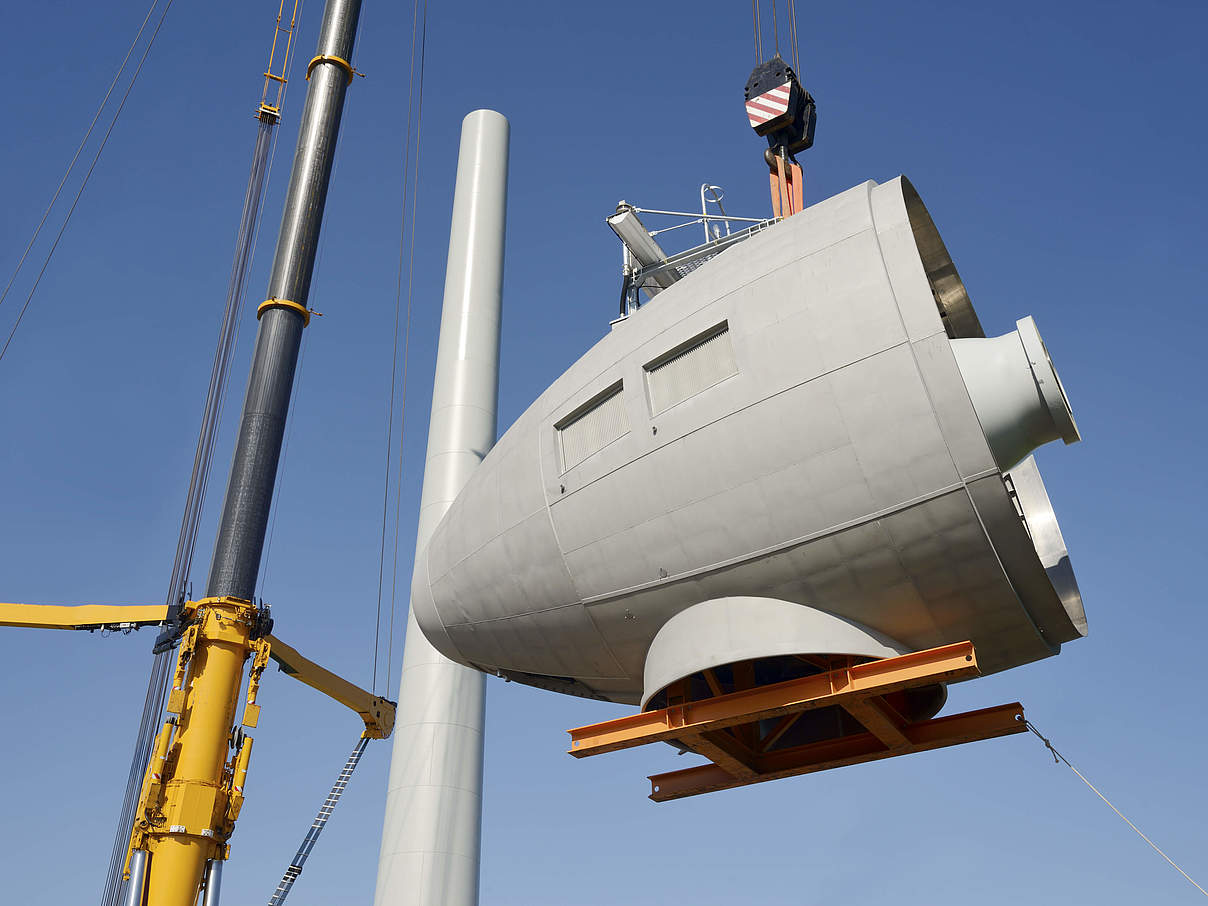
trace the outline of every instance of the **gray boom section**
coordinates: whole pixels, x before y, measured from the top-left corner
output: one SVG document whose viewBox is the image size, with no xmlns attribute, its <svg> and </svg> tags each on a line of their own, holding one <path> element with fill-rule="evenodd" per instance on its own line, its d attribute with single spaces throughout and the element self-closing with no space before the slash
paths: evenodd
<svg viewBox="0 0 1208 906">
<path fill-rule="evenodd" d="M 261 318 L 218 535 L 207 585 L 207 595 L 253 599 L 304 323 L 301 312 L 275 306 L 266 310 Z M 312 64 L 306 101 L 266 298 L 288 300 L 306 308 L 346 91 L 352 76 L 342 63 L 326 60 Z M 361 4 L 359 0 L 327 0 L 316 55 L 350 62 Z"/>
<path fill-rule="evenodd" d="M 376 906 L 472 906 L 478 902 L 483 762 L 484 674 L 448 660 L 428 642 L 411 614 L 408 620 L 375 899 Z M 431 534 L 495 441 L 509 130 L 508 120 L 494 111 L 478 110 L 465 117 L 461 136 L 425 468 L 417 532 L 417 561 Z"/>
</svg>

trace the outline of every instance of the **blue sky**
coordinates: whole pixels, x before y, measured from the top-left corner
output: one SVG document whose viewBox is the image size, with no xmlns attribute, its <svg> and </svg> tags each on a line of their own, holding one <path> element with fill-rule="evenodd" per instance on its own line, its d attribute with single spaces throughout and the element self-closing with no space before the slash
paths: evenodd
<svg viewBox="0 0 1208 906">
<path fill-rule="evenodd" d="M 818 145 L 804 155 L 807 203 L 865 181 L 907 174 L 922 194 L 992 335 L 1034 314 L 1070 394 L 1085 442 L 1038 455 L 1083 589 L 1092 634 L 1056 658 L 953 689 L 950 711 L 1018 700 L 1061 750 L 1202 884 L 1207 875 L 1200 649 L 1208 630 L 1203 590 L 1205 193 L 1202 187 L 1205 6 L 1197 3 L 800 4 L 803 81 L 819 101 Z M 254 109 L 274 11 L 267 2 L 177 2 L 0 373 L 0 601 L 157 602 L 164 597 L 254 135 Z M 482 890 L 488 904 L 893 901 L 901 903 L 1193 903 L 1200 897 L 1031 737 L 1016 737 L 658 806 L 647 801 L 645 775 L 684 764 L 670 751 L 639 750 L 581 762 L 567 757 L 565 729 L 622 713 L 622 709 L 490 681 Z M 619 289 L 619 249 L 602 219 L 621 197 L 647 207 L 693 207 L 702 180 L 724 185 L 730 212 L 760 217 L 769 211 L 762 147 L 743 119 L 741 92 L 753 61 L 748 3 L 615 3 L 606 5 L 435 3 L 430 15 L 403 498 L 401 588 L 409 576 L 459 123 L 469 109 L 494 106 L 513 121 L 500 414 L 505 426 L 608 327 Z M 351 89 L 311 305 L 326 314 L 309 329 L 262 588 L 283 639 L 355 680 L 370 682 L 411 6 L 367 3 L 355 63 L 368 75 Z M 10 779 L 0 836 L 9 902 L 89 902 L 101 887 L 149 662 L 150 633 L 121 638 L 10 629 L 0 633 L 1 772 Z M 11 88 L 2 104 L 0 270 L 8 276 L 146 7 L 47 2 L 10 9 L 4 19 Z M 267 899 L 357 735 L 357 719 L 275 672 L 266 680 L 253 769 L 224 887 L 238 901 Z M 289 901 L 293 905 L 371 900 L 390 747 L 374 744 Z M 303 94 L 297 78 L 288 99 L 248 301 L 262 299 Z M 222 490 L 255 325 L 246 311 L 213 485 Z M 321 4 L 309 0 L 301 27 L 301 60 L 313 50 Z M 216 516 L 207 509 L 194 578 L 203 583 Z M 5 334 L 33 271 L 0 309 Z"/>
</svg>

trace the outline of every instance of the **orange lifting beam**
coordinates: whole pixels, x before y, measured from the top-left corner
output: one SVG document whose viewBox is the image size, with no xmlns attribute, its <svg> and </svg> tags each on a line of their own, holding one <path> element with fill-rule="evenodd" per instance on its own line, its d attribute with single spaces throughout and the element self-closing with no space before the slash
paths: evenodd
<svg viewBox="0 0 1208 906">
<path fill-rule="evenodd" d="M 815 675 L 690 702 L 570 730 L 572 756 L 585 757 L 656 742 L 674 742 L 709 759 L 712 764 L 651 776 L 651 800 L 662 801 L 1026 731 L 1022 707 L 1019 703 L 912 723 L 906 721 L 882 698 L 889 693 L 979 676 L 973 643 L 960 643 L 822 672 Z M 773 745 L 802 713 L 835 706 L 845 709 L 868 731 L 773 751 Z"/>
</svg>

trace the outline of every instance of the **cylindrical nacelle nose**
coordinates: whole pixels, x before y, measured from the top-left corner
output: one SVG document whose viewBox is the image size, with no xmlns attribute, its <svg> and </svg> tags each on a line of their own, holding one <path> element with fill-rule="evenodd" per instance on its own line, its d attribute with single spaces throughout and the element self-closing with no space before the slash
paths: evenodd
<svg viewBox="0 0 1208 906">
<path fill-rule="evenodd" d="M 998 466 L 1004 470 L 1011 468 L 1039 446 L 1060 437 L 1067 445 L 1081 440 L 1067 397 L 1033 319 L 1029 316 L 1018 321 L 1016 331 L 994 338 L 955 339 L 950 341 L 960 370 L 981 425 Z"/>
</svg>

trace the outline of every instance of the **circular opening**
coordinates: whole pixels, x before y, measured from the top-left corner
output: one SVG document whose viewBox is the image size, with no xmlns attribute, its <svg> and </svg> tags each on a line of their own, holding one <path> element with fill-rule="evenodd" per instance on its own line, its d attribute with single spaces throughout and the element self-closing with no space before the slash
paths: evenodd
<svg viewBox="0 0 1208 906">
<path fill-rule="evenodd" d="M 984 338 L 985 335 L 964 285 L 948 251 L 930 215 L 913 185 L 903 176 L 901 180 L 908 216 L 916 246 L 935 301 L 948 335 L 951 339 L 972 338 Z"/>
</svg>

